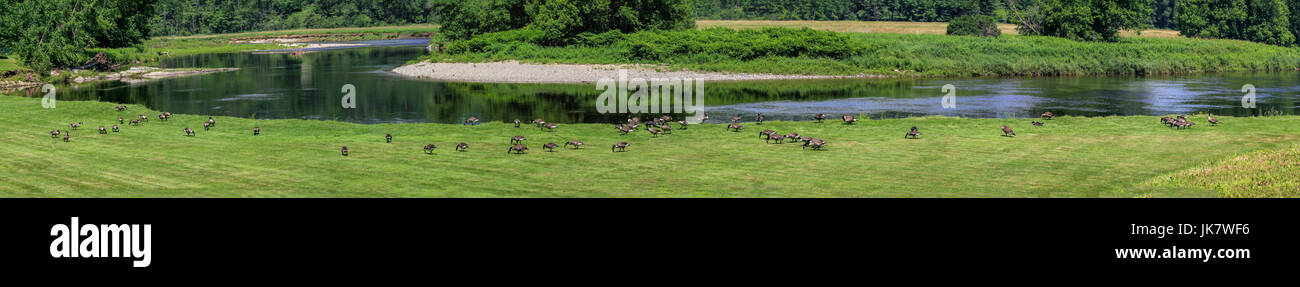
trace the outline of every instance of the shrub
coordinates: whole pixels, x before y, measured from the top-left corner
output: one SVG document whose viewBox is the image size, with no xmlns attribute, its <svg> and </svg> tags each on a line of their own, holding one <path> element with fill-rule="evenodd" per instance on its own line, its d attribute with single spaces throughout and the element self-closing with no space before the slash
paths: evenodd
<svg viewBox="0 0 1300 287">
<path fill-rule="evenodd" d="M 992 16 L 982 15 L 967 15 L 953 18 L 949 23 L 946 32 L 948 35 L 998 37 L 1001 33 L 998 28 L 996 20 Z"/>
</svg>

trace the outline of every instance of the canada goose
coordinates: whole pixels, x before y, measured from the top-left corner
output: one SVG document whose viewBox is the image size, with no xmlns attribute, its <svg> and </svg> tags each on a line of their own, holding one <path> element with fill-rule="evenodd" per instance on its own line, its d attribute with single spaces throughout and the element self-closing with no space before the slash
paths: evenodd
<svg viewBox="0 0 1300 287">
<path fill-rule="evenodd" d="M 785 135 L 785 138 L 792 142 L 798 141 L 800 136 L 798 133 L 790 133 Z"/>
<path fill-rule="evenodd" d="M 253 135 L 256 136 L 260 135 L 260 127 L 255 126 L 253 130 Z"/>
<path fill-rule="evenodd" d="M 54 130 L 50 132 L 51 137 L 54 138 L 56 138 L 62 133 L 58 130 Z"/>
<path fill-rule="evenodd" d="M 162 115 L 164 114 L 160 114 L 156 116 L 158 117 L 157 118 L 161 121 L 165 121 L 167 120 L 166 116 Z"/>
<path fill-rule="evenodd" d="M 705 113 L 701 112 L 701 121 L 705 121 L 709 119 L 710 117 Z"/>
<path fill-rule="evenodd" d="M 1010 137 L 1015 136 L 1015 132 L 1012 129 L 1005 125 L 1002 126 L 1002 131 L 1004 132 L 1004 136 L 1006 136 Z"/>
<path fill-rule="evenodd" d="M 653 135 L 652 136 L 656 137 L 662 133 L 663 132 L 659 129 L 657 129 L 652 127 L 648 127 L 647 130 L 649 132 Z"/>
<path fill-rule="evenodd" d="M 669 115 L 663 115 L 661 118 L 663 122 L 669 122 L 671 121 L 673 117 Z"/>
<path fill-rule="evenodd" d="M 1187 115 L 1183 114 L 1176 117 L 1181 120 L 1185 120 L 1187 119 Z"/>
<path fill-rule="evenodd" d="M 70 129 L 79 129 L 79 127 L 83 124 L 79 122 L 69 123 Z"/>
<path fill-rule="evenodd" d="M 1195 124 L 1194 122 L 1186 121 L 1181 121 L 1176 124 L 1178 128 L 1189 128 Z"/>
<path fill-rule="evenodd" d="M 1040 126 L 1038 127 L 1044 126 L 1044 124 L 1043 122 L 1033 121 L 1030 123 L 1034 126 Z"/>
<path fill-rule="evenodd" d="M 186 136 L 195 136 L 196 134 L 194 130 L 188 127 L 187 126 L 184 130 Z"/>
<path fill-rule="evenodd" d="M 140 125 L 140 122 L 142 122 L 138 119 L 132 119 L 134 120 L 130 121 L 130 125 L 136 126 Z"/>
<path fill-rule="evenodd" d="M 532 123 L 539 127 L 546 122 L 543 119 L 539 118 L 532 120 Z"/>
<path fill-rule="evenodd" d="M 582 141 L 578 140 L 572 140 L 568 142 L 566 142 L 564 146 L 567 147 L 570 145 L 574 146 L 573 147 L 573 149 L 578 149 L 584 144 Z"/>
<path fill-rule="evenodd" d="M 68 133 L 64 133 L 62 138 L 64 142 L 69 142 L 70 140 L 70 130 Z"/>
<path fill-rule="evenodd" d="M 1048 120 L 1052 119 L 1055 115 L 1052 112 L 1048 111 L 1049 112 L 1045 112 L 1040 116 L 1044 119 Z"/>
<path fill-rule="evenodd" d="M 555 131 L 553 130 L 557 128 L 557 125 L 553 123 L 547 122 L 548 123 L 544 123 L 540 128 L 543 130 L 548 131 Z"/>
<path fill-rule="evenodd" d="M 433 154 L 434 149 L 436 149 L 436 145 L 432 144 L 427 144 L 429 145 L 424 146 L 424 152 L 427 154 Z"/>
<path fill-rule="evenodd" d="M 763 115 L 760 113 L 756 113 L 756 123 L 757 125 L 761 125 L 764 119 Z"/>
<path fill-rule="evenodd" d="M 461 142 L 454 148 L 458 151 L 462 152 L 466 151 L 469 146 L 467 143 L 463 142 Z"/>
<path fill-rule="evenodd" d="M 812 147 L 815 150 L 819 150 L 827 144 L 822 139 L 816 138 L 812 138 L 805 142 L 805 143 L 802 148 L 805 149 Z"/>
<path fill-rule="evenodd" d="M 550 153 L 551 152 L 554 152 L 554 148 L 559 146 L 559 145 L 552 142 L 550 142 L 544 145 L 543 146 L 544 149 L 548 149 Z"/>
<path fill-rule="evenodd" d="M 148 117 L 146 115 L 140 114 L 139 117 L 141 122 L 148 122 Z"/>
<path fill-rule="evenodd" d="M 678 122 L 680 126 L 680 129 L 684 130 L 688 128 L 688 122 L 687 122 L 684 120 L 679 120 Z"/>
<path fill-rule="evenodd" d="M 511 138 L 510 143 L 513 144 L 522 144 L 523 141 L 528 140 L 523 136 L 515 136 Z"/>
<path fill-rule="evenodd" d="M 169 112 L 163 112 L 163 114 L 165 117 L 169 119 L 169 118 L 173 116 L 173 114 Z"/>
<path fill-rule="evenodd" d="M 103 126 L 99 126 L 98 129 L 99 133 L 101 134 L 105 134 L 107 133 L 107 129 Z"/>
<path fill-rule="evenodd" d="M 842 116 L 843 123 L 850 125 L 854 124 L 857 120 L 854 116 L 850 115 L 846 115 Z"/>
<path fill-rule="evenodd" d="M 785 136 L 780 134 L 771 134 L 766 140 L 765 138 L 765 142 L 774 141 L 778 144 L 780 144 L 784 142 L 784 140 Z"/>
<path fill-rule="evenodd" d="M 1207 121 L 1213 126 L 1217 126 L 1219 123 L 1220 122 L 1216 119 L 1211 116 L 1213 115 L 1208 115 L 1207 113 Z"/>
<path fill-rule="evenodd" d="M 826 117 L 827 116 L 823 113 L 818 113 L 820 114 L 815 114 L 813 117 L 814 120 L 819 123 L 822 123 Z"/>
<path fill-rule="evenodd" d="M 624 125 L 617 125 L 616 128 L 620 131 L 622 135 L 626 135 L 628 133 L 635 131 L 635 129 L 631 127 Z"/>
<path fill-rule="evenodd" d="M 638 117 L 630 117 L 627 119 L 627 123 L 630 124 L 636 124 L 640 122 L 640 118 Z"/>
<path fill-rule="evenodd" d="M 518 119 L 514 119 L 513 123 L 515 128 L 520 128 L 521 121 Z"/>
<path fill-rule="evenodd" d="M 614 152 L 615 149 L 618 149 L 620 152 L 625 150 L 629 145 L 628 143 L 624 141 L 625 142 L 620 142 L 616 144 L 611 147 L 611 152 Z"/>
<path fill-rule="evenodd" d="M 207 122 L 203 123 L 204 130 L 206 131 L 210 130 L 211 124 Z"/>
<path fill-rule="evenodd" d="M 208 124 L 209 122 L 210 126 L 215 127 L 215 119 L 213 117 L 209 117 Z"/>
<path fill-rule="evenodd" d="M 127 107 L 123 105 L 119 105 L 115 107 L 116 111 L 120 112 L 126 110 Z"/>
<path fill-rule="evenodd" d="M 471 125 L 478 124 L 476 123 L 480 120 L 478 118 L 474 117 L 470 117 L 464 121 L 464 124 L 467 125 Z"/>
<path fill-rule="evenodd" d="M 918 139 L 920 134 L 919 130 L 917 127 L 913 126 L 910 130 L 910 131 L 905 134 L 905 138 Z"/>
<path fill-rule="evenodd" d="M 516 154 L 522 154 L 529 149 L 525 146 L 521 144 L 515 144 L 509 148 L 508 148 L 507 154 L 514 152 Z"/>
<path fill-rule="evenodd" d="M 662 130 L 664 134 L 672 134 L 672 129 L 671 124 L 666 123 L 660 127 Z"/>
<path fill-rule="evenodd" d="M 731 118 L 731 121 L 734 123 L 738 123 L 742 118 L 740 114 L 735 115 L 737 116 Z"/>
<path fill-rule="evenodd" d="M 739 124 L 735 123 L 731 124 L 730 123 L 727 127 L 728 130 L 732 130 L 733 132 L 737 132 L 743 129 L 743 126 Z"/>
<path fill-rule="evenodd" d="M 120 117 L 119 118 L 119 124 L 125 124 L 124 118 Z"/>
<path fill-rule="evenodd" d="M 386 134 L 385 140 L 386 138 L 386 143 L 391 143 L 393 139 L 393 136 L 390 134 Z"/>
<path fill-rule="evenodd" d="M 115 125 L 113 125 L 112 128 L 112 132 L 119 132 L 119 126 Z"/>
<path fill-rule="evenodd" d="M 349 155 L 349 151 L 347 147 L 345 146 L 344 145 L 341 149 L 341 155 L 343 156 L 347 156 Z"/>
<path fill-rule="evenodd" d="M 770 129 L 766 129 L 762 131 L 757 135 L 761 138 L 766 137 L 770 138 L 773 134 L 776 134 L 776 131 Z"/>
</svg>

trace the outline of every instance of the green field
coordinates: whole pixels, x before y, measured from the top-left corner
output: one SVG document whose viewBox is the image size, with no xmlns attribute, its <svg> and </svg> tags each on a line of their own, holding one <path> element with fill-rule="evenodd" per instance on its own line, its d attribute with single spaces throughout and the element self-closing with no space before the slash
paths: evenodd
<svg viewBox="0 0 1300 287">
<path fill-rule="evenodd" d="M 204 115 L 178 115 L 170 123 L 153 120 L 138 127 L 124 126 L 119 134 L 97 135 L 95 127 L 114 124 L 118 116 L 158 113 L 133 104 L 127 112 L 115 112 L 113 103 L 61 101 L 55 109 L 42 109 L 38 98 L 0 97 L 0 174 L 0 196 L 11 197 L 1150 197 L 1199 197 L 1238 196 L 1217 191 L 1214 184 L 1152 184 L 1159 178 L 1182 178 L 1182 174 L 1240 155 L 1293 148 L 1300 134 L 1300 116 L 1222 118 L 1224 126 L 1210 127 L 1201 115 L 1192 117 L 1199 125 L 1185 131 L 1161 127 L 1156 117 L 1063 117 L 1047 121 L 1044 127 L 1031 127 L 1029 119 L 971 119 L 931 117 L 863 121 L 853 127 L 835 122 L 768 122 L 760 126 L 747 122 L 744 132 L 727 132 L 722 125 L 702 124 L 656 138 L 643 131 L 621 137 L 609 124 L 563 124 L 553 133 L 496 122 L 472 126 L 452 124 L 362 124 L 305 120 L 259 120 L 217 117 L 218 126 L 209 132 L 201 130 Z M 826 151 L 802 150 L 799 144 L 765 144 L 756 134 L 764 128 L 815 136 L 830 142 Z M 546 152 L 540 147 L 547 142 L 563 143 L 574 138 L 588 143 L 584 149 Z M 531 150 L 525 155 L 506 155 L 510 136 L 525 135 Z M 67 130 L 73 121 L 85 122 L 66 143 L 47 135 L 53 129 Z M 919 126 L 924 136 L 916 141 L 902 138 L 910 126 Z M 627 152 L 610 152 L 609 147 L 618 140 L 632 143 Z M 1020 136 L 1002 137 L 999 126 L 1012 125 Z M 430 143 L 439 145 L 435 155 L 425 155 L 420 147 Z M 469 142 L 469 152 L 452 151 L 457 142 Z M 182 128 L 198 128 L 197 137 L 184 137 Z M 351 157 L 339 156 L 340 146 L 351 148 Z M 252 126 L 260 125 L 264 135 L 252 137 Z M 386 132 L 395 135 L 394 143 L 383 143 Z M 1279 196 L 1275 192 L 1253 196 Z M 1296 169 L 1285 169 L 1290 178 Z"/>
</svg>

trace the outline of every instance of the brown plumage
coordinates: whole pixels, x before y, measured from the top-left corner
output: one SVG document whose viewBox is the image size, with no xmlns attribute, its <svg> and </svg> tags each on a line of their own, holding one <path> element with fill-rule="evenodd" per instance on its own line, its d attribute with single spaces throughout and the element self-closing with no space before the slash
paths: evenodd
<svg viewBox="0 0 1300 287">
<path fill-rule="evenodd" d="M 192 129 L 188 127 L 187 126 L 184 130 L 186 136 L 195 136 L 196 134 L 196 132 Z"/>
<path fill-rule="evenodd" d="M 260 127 L 255 126 L 253 130 L 253 135 L 256 136 L 260 135 Z"/>
<path fill-rule="evenodd" d="M 393 139 L 393 136 L 390 134 L 386 134 L 385 140 L 386 138 L 386 143 L 391 143 Z"/>
<path fill-rule="evenodd" d="M 636 130 L 632 127 L 625 125 L 617 125 L 616 128 L 620 131 L 622 135 L 626 135 L 626 134 L 634 131 Z"/>
<path fill-rule="evenodd" d="M 1220 122 L 1216 119 L 1211 116 L 1213 115 L 1207 115 L 1207 121 L 1213 126 L 1217 126 L 1219 123 Z"/>
<path fill-rule="evenodd" d="M 519 128 L 521 123 L 522 122 L 518 119 L 516 119 L 513 121 L 515 129 L 516 128 Z"/>
<path fill-rule="evenodd" d="M 205 131 L 210 130 L 211 124 L 212 123 L 205 122 L 204 124 L 203 122 L 203 126 L 205 130 Z"/>
<path fill-rule="evenodd" d="M 130 121 L 130 125 L 136 126 L 140 125 L 141 121 L 138 119 L 132 119 L 134 120 Z"/>
<path fill-rule="evenodd" d="M 800 136 L 798 133 L 790 133 L 785 135 L 785 138 L 789 140 L 790 142 L 794 142 L 799 140 Z"/>
<path fill-rule="evenodd" d="M 578 140 L 572 140 L 566 143 L 565 142 L 565 147 L 572 145 L 574 149 L 578 149 L 584 144 L 582 141 Z"/>
<path fill-rule="evenodd" d="M 548 131 L 555 131 L 553 130 L 559 127 L 557 125 L 553 123 L 547 122 L 548 123 L 544 123 L 540 128 L 540 129 Z"/>
<path fill-rule="evenodd" d="M 1004 132 L 1004 136 L 1015 136 L 1015 132 L 1009 127 L 1005 125 L 1002 126 L 1002 131 Z"/>
<path fill-rule="evenodd" d="M 139 117 L 141 122 L 148 122 L 148 117 L 146 115 L 140 114 Z"/>
<path fill-rule="evenodd" d="M 69 142 L 70 140 L 70 132 L 68 133 L 64 133 L 62 138 L 64 142 Z"/>
<path fill-rule="evenodd" d="M 424 151 L 427 154 L 433 154 L 434 149 L 436 149 L 436 145 L 432 144 L 429 144 L 423 147 Z"/>
<path fill-rule="evenodd" d="M 478 118 L 474 117 L 470 117 L 464 121 L 464 124 L 467 125 L 471 125 L 478 124 L 476 123 L 480 120 Z"/>
<path fill-rule="evenodd" d="M 1034 126 L 1040 126 L 1038 127 L 1044 126 L 1044 124 L 1043 122 L 1033 121 L 1030 123 Z"/>
<path fill-rule="evenodd" d="M 650 127 L 646 129 L 649 132 L 654 136 L 656 137 L 662 133 L 662 130 L 651 127 Z"/>
<path fill-rule="evenodd" d="M 773 134 L 768 137 L 765 141 L 766 142 L 774 141 L 779 144 L 783 143 L 784 141 L 785 136 L 780 134 Z"/>
<path fill-rule="evenodd" d="M 119 124 L 125 124 L 124 118 L 120 117 L 119 118 Z"/>
<path fill-rule="evenodd" d="M 826 117 L 826 115 L 822 113 L 818 113 L 820 114 L 815 114 L 813 117 L 814 120 L 819 123 L 823 122 Z"/>
<path fill-rule="evenodd" d="M 54 130 L 50 132 L 51 137 L 54 138 L 56 138 L 62 133 L 58 130 Z"/>
<path fill-rule="evenodd" d="M 740 114 L 735 115 L 737 116 L 731 118 L 731 121 L 734 123 L 738 123 L 742 118 Z"/>
<path fill-rule="evenodd" d="M 127 108 L 127 107 L 123 105 L 119 105 L 115 107 L 116 111 L 120 112 L 126 110 Z"/>
<path fill-rule="evenodd" d="M 209 118 L 208 122 L 210 126 L 215 127 L 215 123 L 216 123 L 215 119 L 213 117 L 209 117 Z"/>
<path fill-rule="evenodd" d="M 805 149 L 812 147 L 815 150 L 819 150 L 827 144 L 822 139 L 816 138 L 811 138 L 806 141 L 802 148 Z"/>
<path fill-rule="evenodd" d="M 611 147 L 611 152 L 614 152 L 615 149 L 618 149 L 620 151 L 625 151 L 625 150 L 629 145 L 629 143 L 625 142 L 620 142 L 616 144 Z"/>
<path fill-rule="evenodd" d="M 107 129 L 103 126 L 99 126 L 98 129 L 99 133 L 101 134 L 105 134 L 107 133 Z"/>
<path fill-rule="evenodd" d="M 854 124 L 857 120 L 854 116 L 850 115 L 843 115 L 842 118 L 843 122 L 850 125 Z"/>
<path fill-rule="evenodd" d="M 910 131 L 905 134 L 905 139 L 908 138 L 915 139 L 919 138 L 920 133 L 918 128 L 914 126 L 910 129 Z"/>
<path fill-rule="evenodd" d="M 551 142 L 547 143 L 548 144 L 543 145 L 543 148 L 549 150 L 550 152 L 554 152 L 554 148 L 558 147 L 559 145 L 555 143 Z"/>
<path fill-rule="evenodd" d="M 701 121 L 704 121 L 709 119 L 710 117 L 705 113 L 701 112 Z"/>
<path fill-rule="evenodd" d="M 731 124 L 730 123 L 727 127 L 728 130 L 732 130 L 733 132 L 737 132 L 743 129 L 743 126 L 739 124 L 735 123 Z"/>
<path fill-rule="evenodd" d="M 1052 112 L 1048 111 L 1049 112 L 1045 112 L 1040 116 L 1044 119 L 1050 120 L 1051 119 L 1055 116 Z"/>
<path fill-rule="evenodd" d="M 79 122 L 73 122 L 75 123 L 70 123 L 69 125 L 71 129 L 79 129 L 79 127 L 83 124 Z"/>
<path fill-rule="evenodd" d="M 469 146 L 467 143 L 463 142 L 461 142 L 454 148 L 458 151 L 462 152 L 466 151 Z"/>
<path fill-rule="evenodd" d="M 348 156 L 349 154 L 349 149 L 345 146 L 344 145 L 341 149 L 341 155 L 344 156 Z"/>
<path fill-rule="evenodd" d="M 756 117 L 755 117 L 757 126 L 758 125 L 761 125 L 764 119 L 763 115 L 760 113 L 756 113 Z"/>
<path fill-rule="evenodd" d="M 515 136 L 510 139 L 510 143 L 513 144 L 522 144 L 523 141 L 528 140 L 523 136 Z"/>
<path fill-rule="evenodd" d="M 119 132 L 119 126 L 115 125 L 112 126 L 112 131 L 115 132 Z"/>
<path fill-rule="evenodd" d="M 672 129 L 671 124 L 666 123 L 660 126 L 664 134 L 672 134 Z"/>
<path fill-rule="evenodd" d="M 507 152 L 509 155 L 509 153 L 522 154 L 529 149 L 525 146 L 521 144 L 515 144 L 509 148 Z"/>
<path fill-rule="evenodd" d="M 761 138 L 766 137 L 770 138 L 772 136 L 770 135 L 776 134 L 776 131 L 770 129 L 766 129 L 762 131 L 757 135 Z"/>
<path fill-rule="evenodd" d="M 539 118 L 535 119 L 530 123 L 532 123 L 539 127 L 546 122 L 543 119 Z"/>
<path fill-rule="evenodd" d="M 679 120 L 678 122 L 680 126 L 680 129 L 684 130 L 688 128 L 688 122 L 687 122 L 684 120 Z"/>
</svg>

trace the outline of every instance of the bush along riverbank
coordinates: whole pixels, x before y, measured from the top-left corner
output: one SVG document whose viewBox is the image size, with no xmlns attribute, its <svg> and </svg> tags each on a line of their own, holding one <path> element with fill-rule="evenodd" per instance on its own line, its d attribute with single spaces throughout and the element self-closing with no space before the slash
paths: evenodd
<svg viewBox="0 0 1300 287">
<path fill-rule="evenodd" d="M 1215 165 L 1237 166 L 1255 161 L 1233 157 L 1258 151 L 1286 150 L 1286 157 L 1300 136 L 1300 116 L 1217 117 L 1221 125 L 1208 125 L 1204 114 L 1189 117 L 1198 125 L 1182 129 L 1161 125 L 1158 117 L 1144 116 L 975 119 L 928 117 L 860 121 L 850 126 L 837 120 L 753 123 L 753 115 L 744 115 L 740 132 L 729 131 L 725 124 L 696 124 L 683 128 L 675 123 L 671 134 L 653 135 L 643 127 L 624 136 L 611 125 L 558 123 L 556 129 L 544 130 L 526 122 L 520 127 L 498 121 L 473 125 L 420 123 L 367 125 L 332 121 L 298 120 L 262 120 L 215 116 L 216 127 L 202 129 L 209 115 L 176 115 L 168 121 L 157 120 L 158 112 L 135 104 L 116 112 L 118 104 L 89 101 L 60 101 L 54 109 L 43 109 L 39 98 L 0 96 L 0 159 L 5 181 L 0 181 L 0 197 L 1163 197 L 1290 196 L 1294 193 L 1243 193 L 1232 175 L 1216 175 Z M 821 150 L 804 149 L 802 141 L 767 141 L 758 134 L 767 129 L 823 139 L 828 144 Z M 522 154 L 507 154 L 513 136 L 523 136 L 528 150 Z M 1297 178 L 1295 168 L 1273 170 L 1259 178 Z M 118 124 L 118 117 L 131 118 L 142 114 L 153 119 L 140 125 Z M 904 136 L 913 125 L 921 131 L 918 139 L 908 139 Z M 120 132 L 98 132 L 96 127 L 119 125 Z M 624 152 L 612 152 L 610 148 L 620 142 L 630 143 Z M 573 139 L 585 143 L 578 149 L 563 145 Z M 1016 136 L 1003 136 L 1002 125 L 1013 128 Z M 455 151 L 459 142 L 468 144 L 466 151 Z M 429 143 L 437 147 L 429 154 L 422 149 Z M 546 143 L 561 145 L 552 151 L 543 148 Z M 1273 180 L 1283 189 L 1295 185 Z M 195 136 L 186 136 L 186 127 L 196 130 Z M 351 153 L 341 156 L 344 145 Z"/>
<path fill-rule="evenodd" d="M 1000 76 L 1127 75 L 1172 74 L 1207 72 L 1251 71 L 1288 71 L 1300 68 L 1300 49 L 1233 40 L 1127 37 L 1115 42 L 1081 42 L 1057 37 L 1006 35 L 998 37 L 864 33 L 840 33 L 810 29 L 768 28 L 741 30 L 715 27 L 701 30 L 688 30 L 588 33 L 581 34 L 560 45 L 545 45 L 540 32 L 528 28 L 478 35 L 471 39 L 449 42 L 442 53 L 435 52 L 419 61 L 450 62 L 483 62 L 518 61 L 526 63 L 603 64 L 626 64 L 659 65 L 661 69 L 713 72 L 807 75 L 873 75 L 931 77 Z"/>
</svg>

